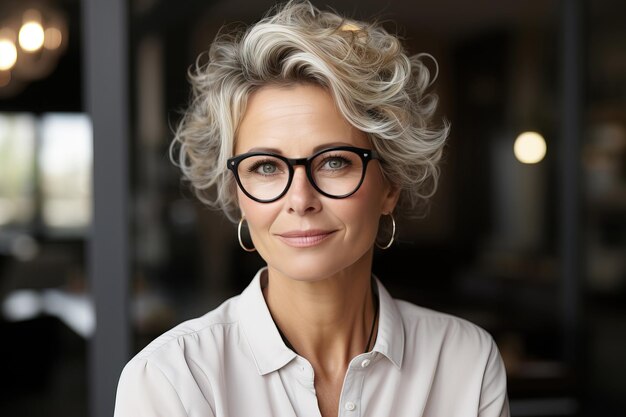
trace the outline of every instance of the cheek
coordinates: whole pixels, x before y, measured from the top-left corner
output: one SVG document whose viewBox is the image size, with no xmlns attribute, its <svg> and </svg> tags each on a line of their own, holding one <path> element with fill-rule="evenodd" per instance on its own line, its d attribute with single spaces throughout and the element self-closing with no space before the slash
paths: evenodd
<svg viewBox="0 0 626 417">
<path fill-rule="evenodd" d="M 378 227 L 378 223 L 382 210 L 382 199 L 381 201 L 379 190 L 369 190 L 363 187 L 363 193 L 359 192 L 353 195 L 350 201 L 346 200 L 340 207 L 336 207 L 336 213 L 341 216 L 344 223 L 349 226 L 348 230 L 351 235 L 357 235 L 365 238 L 365 234 L 369 238 L 373 239 L 376 235 Z"/>
<path fill-rule="evenodd" d="M 366 214 L 378 218 L 383 210 L 387 188 L 382 179 L 378 173 L 372 172 L 370 176 L 363 183 L 360 189 L 355 195 L 359 202 L 354 206 L 358 206 L 358 211 L 364 215 Z"/>
<path fill-rule="evenodd" d="M 252 205 L 253 201 L 248 198 L 238 189 L 237 192 L 237 197 L 240 214 L 241 216 L 245 216 L 247 218 L 249 217 L 249 213 L 252 213 Z"/>
<path fill-rule="evenodd" d="M 372 201 L 371 204 L 366 204 L 361 206 L 356 210 L 351 210 L 348 212 L 344 213 L 344 217 L 348 223 L 352 226 L 352 234 L 360 236 L 367 241 L 374 239 L 377 233 L 380 214 L 380 210 Z"/>
<path fill-rule="evenodd" d="M 241 213 L 245 216 L 249 230 L 253 237 L 258 236 L 260 230 L 269 228 L 272 223 L 275 216 L 276 209 L 273 204 L 265 204 L 256 202 L 250 199 L 239 191 L 238 196 L 239 205 Z"/>
<path fill-rule="evenodd" d="M 379 219 L 385 210 L 386 202 L 387 188 L 380 177 L 373 176 L 363 183 L 362 186 L 354 196 L 354 204 L 346 205 L 343 215 L 356 229 L 355 232 L 362 234 L 367 234 L 374 239 L 378 231 Z"/>
</svg>

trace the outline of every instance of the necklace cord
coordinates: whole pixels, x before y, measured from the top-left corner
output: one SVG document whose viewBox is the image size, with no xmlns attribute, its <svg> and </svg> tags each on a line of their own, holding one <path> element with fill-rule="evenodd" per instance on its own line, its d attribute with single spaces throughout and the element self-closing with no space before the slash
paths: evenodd
<svg viewBox="0 0 626 417">
<path fill-rule="evenodd" d="M 372 323 L 372 325 L 367 343 L 364 353 L 367 353 L 370 349 L 370 344 L 372 340 L 376 323 L 377 321 L 379 310 L 379 306 L 378 297 L 374 297 L 374 317 Z M 279 326 L 275 323 L 277 329 L 286 346 L 292 350 L 297 354 L 298 353 L 281 330 Z M 272 316 L 272 320 L 275 321 Z M 271 311 L 270 314 L 271 317 Z"/>
<path fill-rule="evenodd" d="M 367 353 L 370 349 L 370 343 L 371 343 L 374 332 L 375 326 L 378 316 L 378 310 L 379 306 L 378 305 L 378 301 L 377 297 L 375 297 L 374 306 L 375 310 L 369 337 L 368 340 L 364 354 L 365 353 Z"/>
</svg>

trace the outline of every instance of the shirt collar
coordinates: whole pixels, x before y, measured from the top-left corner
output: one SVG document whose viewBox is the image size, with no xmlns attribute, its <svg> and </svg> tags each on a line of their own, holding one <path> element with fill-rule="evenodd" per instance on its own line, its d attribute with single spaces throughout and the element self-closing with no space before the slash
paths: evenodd
<svg viewBox="0 0 626 417">
<path fill-rule="evenodd" d="M 379 321 L 377 337 L 373 350 L 379 352 L 388 358 L 397 368 L 401 368 L 403 358 L 405 337 L 402 317 L 396 303 L 383 285 L 377 277 L 375 277 L 378 292 L 379 302 Z"/>
<path fill-rule="evenodd" d="M 285 345 L 272 318 L 264 298 L 261 287 L 261 277 L 267 268 L 265 267 L 258 271 L 252 281 L 242 293 L 238 303 L 241 324 L 246 338 L 251 349 L 254 360 L 260 375 L 264 375 L 281 368 L 295 358 L 296 354 Z"/>
<path fill-rule="evenodd" d="M 264 375 L 277 370 L 283 367 L 297 356 L 294 352 L 285 345 L 272 318 L 264 298 L 261 287 L 261 278 L 267 267 L 260 269 L 239 298 L 238 307 L 240 315 L 240 322 L 246 339 L 250 347 L 255 364 L 260 375 Z M 400 369 L 402 363 L 404 344 L 404 330 L 401 316 L 395 302 L 380 281 L 376 277 L 376 286 L 379 298 L 379 323 L 376 341 L 373 350 L 379 352 L 385 356 Z"/>
</svg>

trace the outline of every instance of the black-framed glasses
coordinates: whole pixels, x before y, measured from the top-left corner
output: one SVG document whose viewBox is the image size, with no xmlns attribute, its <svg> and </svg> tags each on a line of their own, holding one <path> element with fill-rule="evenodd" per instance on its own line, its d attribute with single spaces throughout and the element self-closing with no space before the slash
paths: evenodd
<svg viewBox="0 0 626 417">
<path fill-rule="evenodd" d="M 347 146 L 340 146 L 322 150 L 306 158 L 291 159 L 280 155 L 264 152 L 251 152 L 239 155 L 228 159 L 228 167 L 233 173 L 240 188 L 249 198 L 262 203 L 268 203 L 278 200 L 288 191 L 294 176 L 294 167 L 298 165 L 304 166 L 308 180 L 319 193 L 330 198 L 339 199 L 348 197 L 358 190 L 364 179 L 368 162 L 373 159 L 379 159 L 378 154 L 373 150 Z"/>
</svg>

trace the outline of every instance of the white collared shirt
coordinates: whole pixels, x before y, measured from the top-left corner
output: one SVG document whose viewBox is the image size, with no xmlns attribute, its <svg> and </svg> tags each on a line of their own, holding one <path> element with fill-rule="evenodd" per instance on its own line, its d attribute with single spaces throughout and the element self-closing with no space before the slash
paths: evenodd
<svg viewBox="0 0 626 417">
<path fill-rule="evenodd" d="M 133 358 L 124 368 L 119 381 L 114 417 L 320 417 L 314 383 L 314 372 L 310 363 L 285 345 L 271 317 L 261 290 L 262 269 L 243 292 L 202 317 L 185 322 L 158 337 Z M 463 319 L 426 309 L 391 297 L 380 281 L 376 279 L 379 298 L 379 325 L 375 345 L 371 351 L 354 357 L 349 364 L 340 396 L 339 417 L 471 417 L 509 417 L 509 412 L 504 365 L 492 337 L 483 329 Z"/>
</svg>

